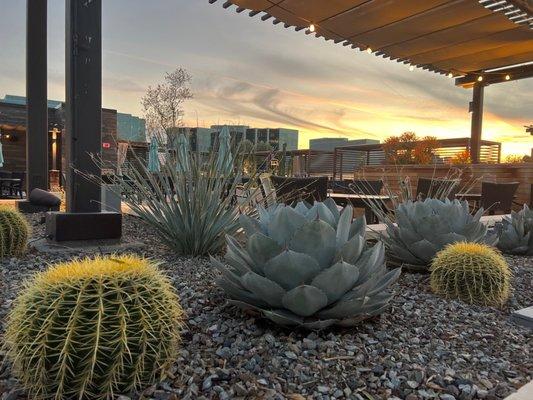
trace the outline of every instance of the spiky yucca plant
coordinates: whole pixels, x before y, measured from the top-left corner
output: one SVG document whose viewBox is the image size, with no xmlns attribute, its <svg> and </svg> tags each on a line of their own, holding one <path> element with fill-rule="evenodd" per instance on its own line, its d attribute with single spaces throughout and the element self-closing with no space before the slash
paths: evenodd
<svg viewBox="0 0 533 400">
<path fill-rule="evenodd" d="M 16 374 L 33 399 L 110 399 L 118 393 L 128 393 L 153 383 L 161 377 L 174 359 L 179 341 L 179 329 L 182 313 L 177 297 L 170 283 L 158 270 L 155 264 L 145 259 L 125 255 L 91 259 L 82 259 L 56 265 L 44 272 L 37 274 L 28 284 L 17 300 L 8 320 L 6 340 L 9 355 L 14 364 Z"/>
<path fill-rule="evenodd" d="M 217 281 L 230 298 L 230 302 L 245 309 L 254 310 L 276 323 L 287 326 L 299 326 L 310 329 L 321 329 L 331 325 L 352 326 L 367 318 L 380 314 L 387 308 L 392 295 L 390 288 L 400 275 L 400 269 L 388 272 L 384 264 L 384 249 L 381 242 L 368 249 L 364 240 L 365 227 L 364 216 L 352 222 L 353 214 L 352 206 L 347 206 L 341 214 L 336 208 L 329 208 L 327 204 L 317 203 L 310 209 L 301 202 L 296 208 L 278 205 L 266 210 L 260 207 L 258 220 L 243 215 L 240 219 L 248 241 L 244 248 L 231 236 L 227 236 L 226 266 L 212 257 L 212 263 L 222 273 Z"/>
<path fill-rule="evenodd" d="M 499 238 L 498 247 L 504 253 L 520 255 L 533 255 L 533 210 L 530 210 L 528 206 L 524 204 L 523 209 L 518 212 L 512 211 L 511 218 L 504 216 L 501 223 L 496 224 L 496 229 Z"/>
<path fill-rule="evenodd" d="M 496 235 L 487 235 L 487 228 L 480 220 L 484 210 L 480 208 L 473 216 L 469 211 L 469 207 L 467 201 L 452 200 L 441 200 L 428 198 L 423 201 L 408 201 L 399 205 L 395 212 L 396 225 L 391 221 L 385 221 L 387 227 L 386 234 L 381 236 L 386 245 L 388 254 L 391 260 L 402 264 L 411 270 L 428 271 L 431 261 L 439 251 L 449 244 L 463 241 L 468 242 L 478 242 L 493 245 L 498 241 Z"/>
<path fill-rule="evenodd" d="M 431 273 L 430 279 L 431 287 L 434 292 L 447 298 L 460 299 L 471 304 L 492 305 L 501 305 L 508 299 L 511 273 L 505 260 L 498 252 L 484 244 L 460 242 L 448 246 L 443 250 L 439 252 L 433 261 L 430 269 Z"/>
<path fill-rule="evenodd" d="M 6 207 L 0 207 L 0 259 L 5 257 L 14 256 L 19 256 L 25 252 L 26 250 L 29 233 L 29 226 L 23 215 L 14 209 Z"/>
</svg>

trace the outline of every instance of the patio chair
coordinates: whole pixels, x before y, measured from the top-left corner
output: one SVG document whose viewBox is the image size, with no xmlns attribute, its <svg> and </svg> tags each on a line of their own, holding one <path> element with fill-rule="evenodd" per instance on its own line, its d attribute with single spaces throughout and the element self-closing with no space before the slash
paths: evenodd
<svg viewBox="0 0 533 400">
<path fill-rule="evenodd" d="M 276 203 L 277 200 L 276 195 L 276 191 L 271 180 L 271 176 L 267 173 L 264 173 L 258 176 L 258 186 L 260 187 L 262 196 L 263 198 L 264 206 L 267 207 Z"/>
<path fill-rule="evenodd" d="M 276 193 L 277 200 L 287 204 L 291 204 L 297 201 L 305 201 L 311 204 L 315 201 L 323 201 L 327 198 L 328 176 L 302 178 L 286 177 L 272 176 L 271 180 Z"/>
<path fill-rule="evenodd" d="M 450 200 L 453 200 L 459 188 L 459 180 L 441 179 L 419 177 L 418 179 L 416 191 L 415 195 L 415 199 L 421 198 L 422 200 L 428 197 L 439 197 L 444 192 L 448 192 L 447 198 Z"/>
<path fill-rule="evenodd" d="M 520 183 L 518 182 L 502 183 L 486 182 L 482 182 L 480 206 L 489 211 L 489 215 L 494 215 L 496 210 L 502 211 L 506 214 L 510 213 L 512 208 L 513 199 Z"/>
<path fill-rule="evenodd" d="M 383 187 L 383 180 L 355 180 L 350 184 L 355 190 L 355 192 L 359 194 L 370 195 L 379 195 Z"/>
<path fill-rule="evenodd" d="M 20 181 L 18 182 L 11 182 L 9 190 L 11 195 L 17 195 L 22 199 L 23 197 L 26 174 L 25 172 L 13 172 L 12 174 L 12 178 L 16 179 L 20 179 Z"/>
<path fill-rule="evenodd" d="M 8 171 L 0 171 L 0 197 L 4 195 L 4 189 L 7 191 L 9 191 L 10 187 L 10 182 L 5 182 L 1 181 L 2 177 L 3 178 L 9 179 L 12 178 L 12 172 Z"/>
</svg>

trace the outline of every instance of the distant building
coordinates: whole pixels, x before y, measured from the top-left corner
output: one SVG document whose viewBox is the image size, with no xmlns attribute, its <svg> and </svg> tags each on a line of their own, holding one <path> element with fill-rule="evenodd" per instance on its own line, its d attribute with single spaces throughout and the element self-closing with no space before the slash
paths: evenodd
<svg viewBox="0 0 533 400">
<path fill-rule="evenodd" d="M 212 134 L 213 130 L 211 128 L 191 127 L 181 127 L 171 131 L 167 136 L 168 138 L 167 142 L 170 147 L 175 147 L 176 145 L 177 136 L 182 133 L 189 138 L 189 143 L 191 151 L 205 152 L 209 152 L 211 148 Z"/>
<path fill-rule="evenodd" d="M 298 150 L 299 131 L 298 130 L 283 128 L 248 128 L 246 132 L 245 138 L 254 144 L 254 145 L 260 142 L 269 143 L 273 150 L 281 150 L 286 143 L 286 150 Z"/>
<path fill-rule="evenodd" d="M 380 140 L 370 139 L 358 139 L 350 140 L 347 138 L 319 138 L 315 139 L 310 140 L 309 148 L 312 150 L 319 150 L 332 151 L 336 147 L 355 145 L 374 144 L 378 144 Z"/>
<path fill-rule="evenodd" d="M 246 137 L 246 132 L 249 128 L 249 126 L 243 125 L 211 125 L 211 149 L 215 146 L 218 141 L 218 137 L 223 127 L 227 126 L 229 130 L 232 143 L 240 143 Z"/>
</svg>

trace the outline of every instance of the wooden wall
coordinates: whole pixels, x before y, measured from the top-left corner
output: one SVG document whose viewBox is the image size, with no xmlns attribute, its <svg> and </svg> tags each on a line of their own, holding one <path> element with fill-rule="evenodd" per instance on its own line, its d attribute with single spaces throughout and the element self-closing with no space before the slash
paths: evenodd
<svg viewBox="0 0 533 400">
<path fill-rule="evenodd" d="M 476 183 L 471 190 L 472 193 L 480 193 L 481 189 L 481 181 L 502 182 L 520 182 L 516 195 L 517 197 L 516 202 L 520 204 L 532 204 L 533 167 L 533 163 L 517 163 L 515 164 L 476 164 L 451 166 L 447 165 L 439 165 L 435 166 L 427 165 L 420 165 L 398 166 L 394 165 L 378 166 L 366 166 L 361 170 L 356 172 L 355 178 L 374 179 L 383 179 L 394 190 L 398 190 L 398 177 L 409 177 L 413 191 L 416 190 L 416 185 L 419 177 L 436 178 L 446 176 L 453 173 L 459 169 L 462 173 L 462 186 L 466 185 L 476 179 Z"/>
</svg>

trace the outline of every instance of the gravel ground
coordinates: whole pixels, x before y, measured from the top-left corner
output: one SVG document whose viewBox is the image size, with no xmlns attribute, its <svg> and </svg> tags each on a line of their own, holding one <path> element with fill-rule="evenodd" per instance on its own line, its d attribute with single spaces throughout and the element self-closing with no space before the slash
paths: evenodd
<svg viewBox="0 0 533 400">
<path fill-rule="evenodd" d="M 507 257 L 514 274 L 512 297 L 504 309 L 472 306 L 456 301 L 443 300 L 430 292 L 427 275 L 402 274 L 391 308 L 379 318 L 354 329 L 332 329 L 317 333 L 279 328 L 268 322 L 226 305 L 221 291 L 214 284 L 213 271 L 206 259 L 179 258 L 162 248 L 148 228 L 135 218 L 125 216 L 125 239 L 144 242 L 146 246 L 136 251 L 163 260 L 163 267 L 172 278 L 188 317 L 180 353 L 169 377 L 157 386 L 149 388 L 143 393 L 143 398 L 162 399 L 376 399 L 497 399 L 505 397 L 532 379 L 531 332 L 508 322 L 511 311 L 532 305 L 533 271 L 533 258 Z M 59 260 L 62 256 L 31 253 L 20 259 L 5 259 L 0 264 L 0 332 L 3 332 L 5 317 L 22 280 L 52 262 Z M 0 352 L 0 400 L 26 399 L 10 374 L 9 364 L 2 365 L 3 353 Z M 34 237 L 42 236 L 43 226 L 38 224 L 39 216 L 32 217 Z M 128 396 L 120 396 L 120 400 L 129 400 Z"/>
</svg>

